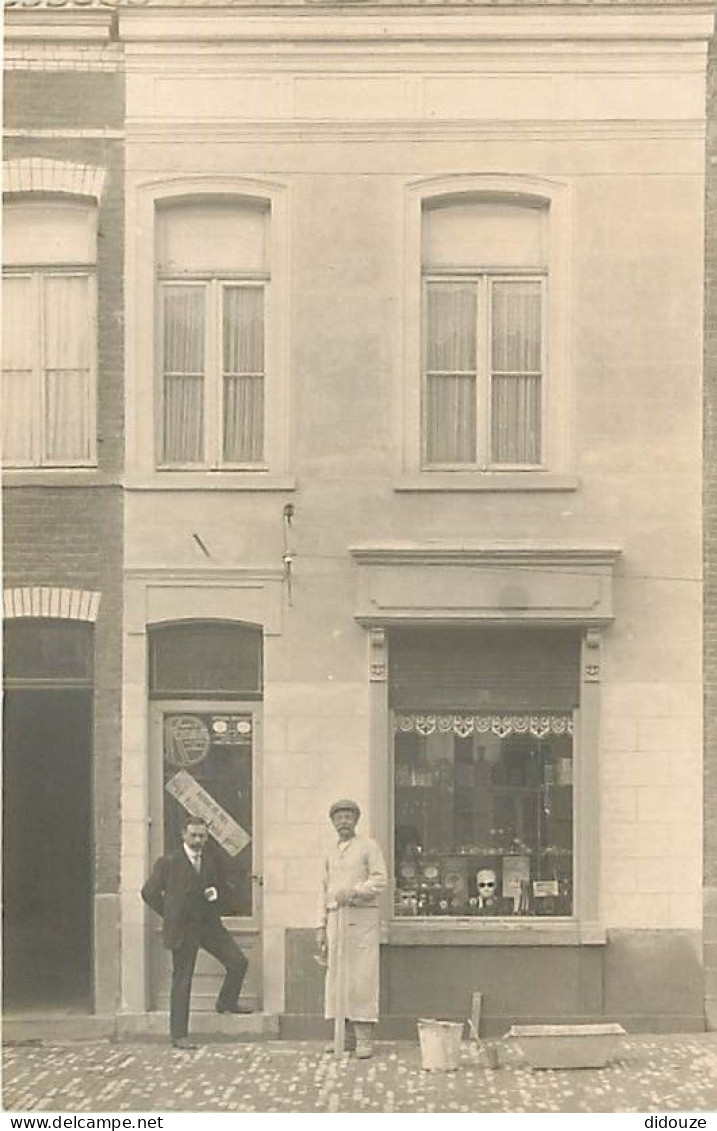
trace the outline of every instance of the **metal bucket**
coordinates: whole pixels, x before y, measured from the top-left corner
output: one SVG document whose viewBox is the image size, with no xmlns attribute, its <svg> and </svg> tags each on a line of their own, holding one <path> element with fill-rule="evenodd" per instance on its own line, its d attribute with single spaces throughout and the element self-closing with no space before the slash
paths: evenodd
<svg viewBox="0 0 717 1131">
<path fill-rule="evenodd" d="M 455 1071 L 458 1067 L 463 1029 L 463 1023 L 420 1018 L 417 1022 L 421 1055 L 422 1069 L 428 1071 Z"/>
</svg>

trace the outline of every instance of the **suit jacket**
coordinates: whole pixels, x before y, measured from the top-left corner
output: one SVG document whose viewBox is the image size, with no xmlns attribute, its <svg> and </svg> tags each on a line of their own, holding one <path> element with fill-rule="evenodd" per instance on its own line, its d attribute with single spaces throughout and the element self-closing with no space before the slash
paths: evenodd
<svg viewBox="0 0 717 1131">
<path fill-rule="evenodd" d="M 228 894 L 227 887 L 218 862 L 210 850 L 205 847 L 202 856 L 201 872 L 197 873 L 182 847 L 158 860 L 141 891 L 142 898 L 163 920 L 163 941 L 166 948 L 175 949 L 190 941 L 198 943 L 203 932 L 220 922 L 221 909 Z M 210 903 L 204 894 L 206 887 L 216 887 L 218 894 L 218 900 Z"/>
</svg>

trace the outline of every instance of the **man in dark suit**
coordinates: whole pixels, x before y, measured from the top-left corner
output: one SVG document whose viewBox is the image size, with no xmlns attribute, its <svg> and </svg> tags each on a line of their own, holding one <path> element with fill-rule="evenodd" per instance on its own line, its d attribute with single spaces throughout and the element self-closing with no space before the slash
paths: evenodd
<svg viewBox="0 0 717 1131">
<path fill-rule="evenodd" d="M 245 956 L 235 943 L 221 921 L 220 912 L 225 889 L 217 861 L 206 848 L 208 833 L 207 824 L 200 818 L 188 816 L 183 824 L 181 849 L 159 858 L 141 892 L 143 900 L 163 919 L 163 945 L 172 952 L 172 974 L 170 1020 L 170 1036 L 173 1047 L 189 1049 L 197 1047 L 188 1038 L 189 1007 L 192 981 L 198 949 L 202 948 L 219 960 L 227 971 L 215 1005 L 218 1013 L 252 1013 L 251 1008 L 241 1005 L 238 1000 L 248 963 Z"/>
</svg>

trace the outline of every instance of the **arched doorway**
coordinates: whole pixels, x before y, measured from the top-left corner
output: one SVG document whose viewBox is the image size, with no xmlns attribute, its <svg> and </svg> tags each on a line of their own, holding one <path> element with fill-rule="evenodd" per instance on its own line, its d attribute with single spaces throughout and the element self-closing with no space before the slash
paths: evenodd
<svg viewBox="0 0 717 1131">
<path fill-rule="evenodd" d="M 92 787 L 93 625 L 61 619 L 23 618 L 4 622 L 3 806 L 3 998 L 5 1011 L 56 1008 L 91 1009 L 92 929 Z"/>
</svg>

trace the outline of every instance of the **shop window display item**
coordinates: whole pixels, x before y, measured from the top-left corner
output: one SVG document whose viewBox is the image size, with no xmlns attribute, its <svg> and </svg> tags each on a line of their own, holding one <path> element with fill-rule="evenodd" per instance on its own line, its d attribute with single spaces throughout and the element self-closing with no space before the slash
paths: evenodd
<svg viewBox="0 0 717 1131">
<path fill-rule="evenodd" d="M 417 714 L 395 716 L 394 804 L 396 916 L 446 917 L 522 915 L 560 917 L 572 915 L 573 772 L 572 767 L 572 721 L 569 715 L 499 716 Z"/>
</svg>

